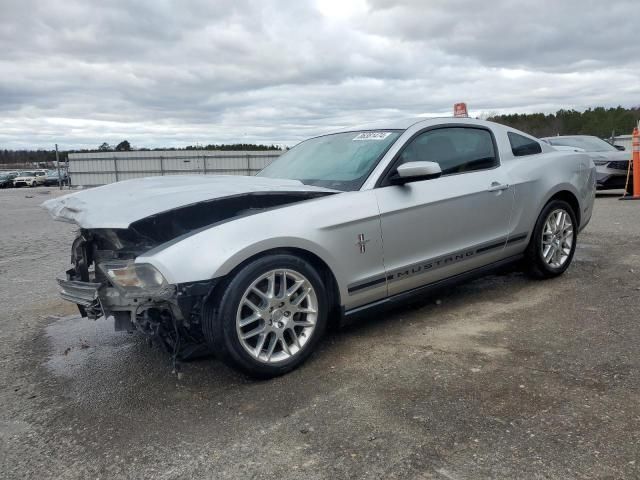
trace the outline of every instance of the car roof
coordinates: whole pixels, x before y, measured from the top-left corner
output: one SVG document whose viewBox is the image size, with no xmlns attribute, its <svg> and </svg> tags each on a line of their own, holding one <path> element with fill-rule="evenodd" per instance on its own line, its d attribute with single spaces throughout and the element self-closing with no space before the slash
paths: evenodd
<svg viewBox="0 0 640 480">
<path fill-rule="evenodd" d="M 369 130 L 405 130 L 416 125 L 421 127 L 425 127 L 450 123 L 453 124 L 467 124 L 489 126 L 498 126 L 503 127 L 502 125 L 494 122 L 464 117 L 415 117 L 392 120 L 384 120 L 366 124 L 345 128 L 330 132 L 329 134 L 341 133 L 354 131 Z"/>
</svg>

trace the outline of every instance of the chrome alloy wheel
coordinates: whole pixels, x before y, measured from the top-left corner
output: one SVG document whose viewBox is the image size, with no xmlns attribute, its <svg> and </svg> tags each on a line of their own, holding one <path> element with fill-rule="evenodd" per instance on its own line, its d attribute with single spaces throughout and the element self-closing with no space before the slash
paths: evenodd
<svg viewBox="0 0 640 480">
<path fill-rule="evenodd" d="M 300 352 L 311 337 L 316 325 L 318 306 L 318 297 L 311 283 L 301 273 L 288 269 L 276 269 L 263 274 L 250 285 L 243 295 L 237 310 L 236 321 L 236 329 L 241 345 L 256 360 L 266 363 L 275 363 L 286 360 Z"/>
<path fill-rule="evenodd" d="M 570 255 L 574 239 L 573 224 L 569 215 L 564 209 L 556 209 L 549 214 L 545 222 L 543 230 L 541 244 L 542 250 L 542 256 L 545 262 L 553 268 L 560 268 L 565 264 Z"/>
</svg>

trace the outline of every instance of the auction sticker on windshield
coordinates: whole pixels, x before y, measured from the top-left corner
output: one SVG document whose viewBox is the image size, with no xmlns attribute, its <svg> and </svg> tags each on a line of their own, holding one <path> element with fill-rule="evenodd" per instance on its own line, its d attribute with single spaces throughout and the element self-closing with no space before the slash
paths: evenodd
<svg viewBox="0 0 640 480">
<path fill-rule="evenodd" d="M 382 140 L 388 137 L 392 132 L 362 132 L 352 139 L 355 141 L 378 140 Z"/>
</svg>

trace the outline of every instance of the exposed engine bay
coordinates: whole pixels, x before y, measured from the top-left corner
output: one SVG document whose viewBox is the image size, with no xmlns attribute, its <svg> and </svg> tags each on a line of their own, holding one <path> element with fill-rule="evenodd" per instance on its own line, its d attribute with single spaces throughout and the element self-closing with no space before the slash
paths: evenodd
<svg viewBox="0 0 640 480">
<path fill-rule="evenodd" d="M 101 317 L 114 317 L 116 331 L 139 331 L 165 347 L 176 359 L 187 359 L 209 354 L 209 349 L 203 337 L 201 327 L 204 304 L 220 279 L 212 279 L 182 284 L 168 284 L 160 272 L 148 264 L 134 263 L 137 257 L 155 248 L 162 248 L 163 244 L 226 221 L 328 194 L 328 192 L 265 192 L 215 199 L 185 206 L 150 216 L 134 222 L 127 228 L 109 228 L 81 229 L 72 246 L 71 259 L 72 268 L 67 271 L 65 279 L 58 279 L 62 297 L 78 305 L 81 315 L 95 320 Z"/>
</svg>

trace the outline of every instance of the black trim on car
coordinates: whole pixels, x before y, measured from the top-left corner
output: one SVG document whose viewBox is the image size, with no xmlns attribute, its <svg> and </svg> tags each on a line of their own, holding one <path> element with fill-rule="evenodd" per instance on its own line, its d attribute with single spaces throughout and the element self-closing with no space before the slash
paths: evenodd
<svg viewBox="0 0 640 480">
<path fill-rule="evenodd" d="M 514 243 L 516 243 L 524 240 L 528 237 L 528 233 L 524 233 L 516 236 L 510 237 L 507 242 L 507 245 Z"/>
<path fill-rule="evenodd" d="M 460 250 L 444 255 L 424 260 L 410 265 L 397 268 L 380 275 L 375 276 L 352 284 L 347 287 L 349 296 L 371 288 L 376 287 L 385 282 L 389 283 L 425 273 L 431 271 L 466 260 L 477 255 L 515 243 L 519 242 L 527 238 L 528 232 L 510 237 L 505 237 L 464 249 Z"/>
<path fill-rule="evenodd" d="M 506 244 L 504 239 L 499 242 L 485 246 L 485 247 L 478 248 L 475 253 L 480 253 L 496 248 L 501 247 Z"/>
<path fill-rule="evenodd" d="M 391 306 L 397 303 L 401 303 L 411 298 L 431 292 L 435 291 L 442 288 L 453 285 L 479 277 L 503 267 L 507 266 L 521 260 L 524 256 L 522 253 L 496 262 L 441 280 L 428 284 L 375 301 L 371 303 L 348 310 L 343 312 L 343 317 L 354 317 L 374 309 L 386 306 Z"/>
<path fill-rule="evenodd" d="M 352 285 L 348 287 L 348 292 L 350 295 L 359 291 L 367 289 L 378 285 L 387 281 L 386 275 L 376 278 L 375 279 L 356 284 L 352 284 Z"/>
</svg>

